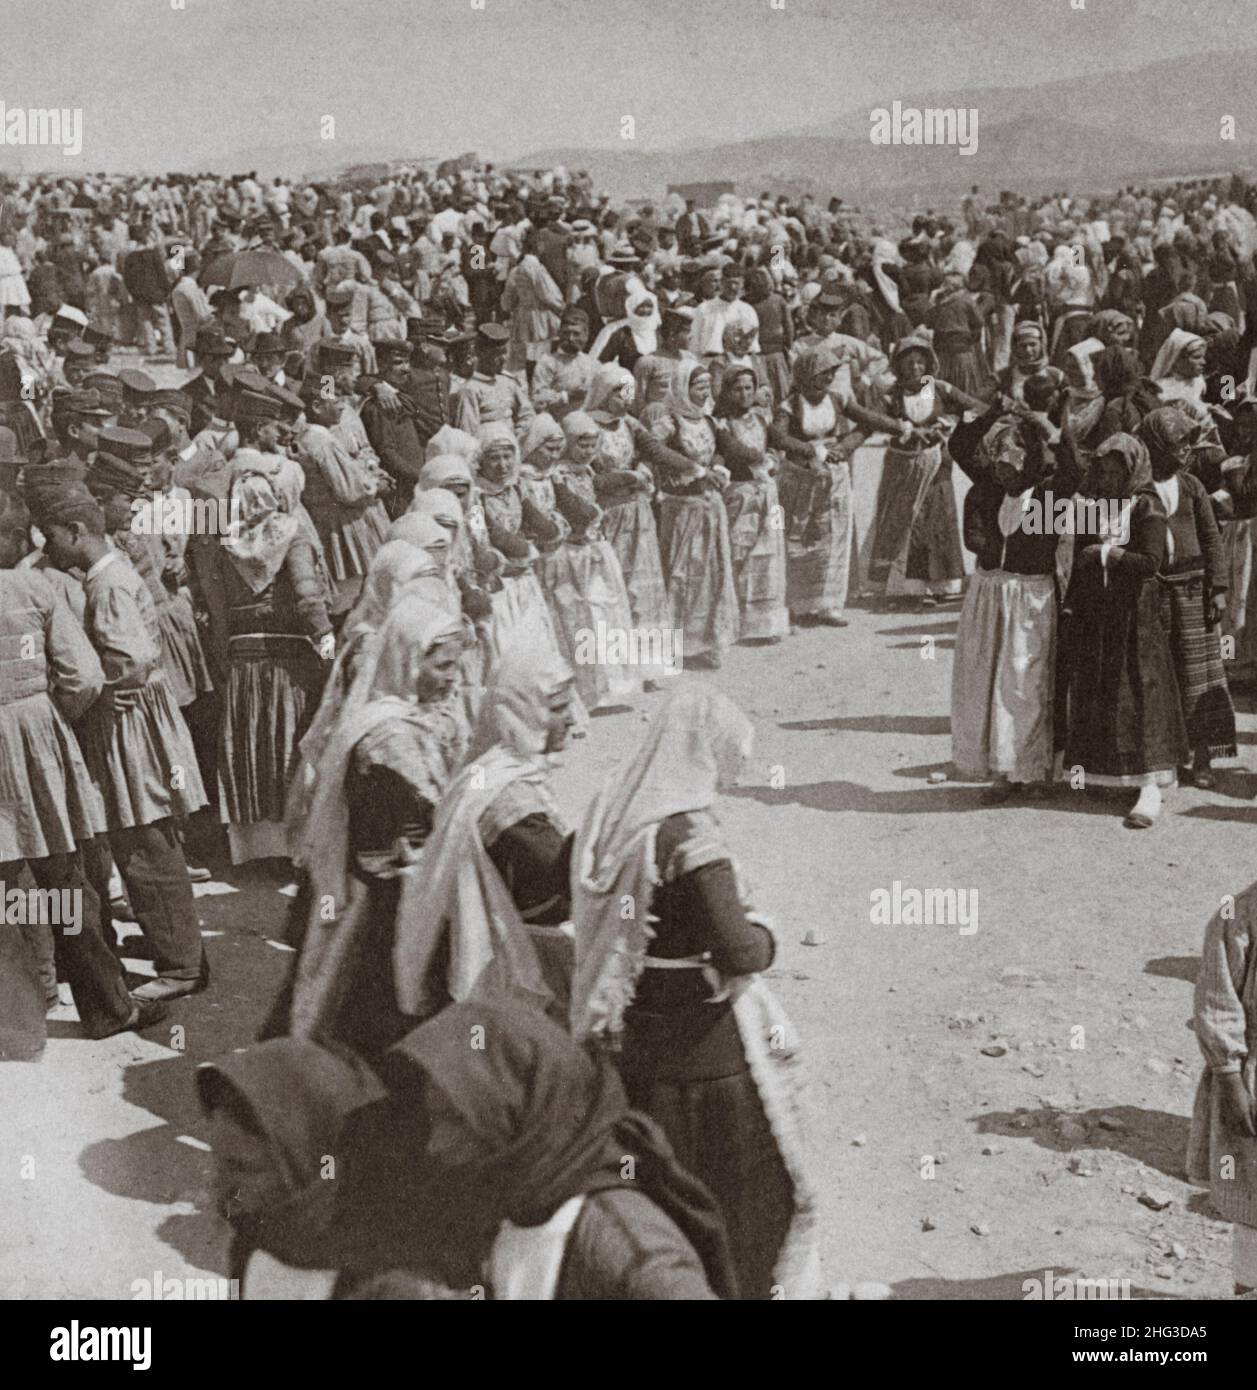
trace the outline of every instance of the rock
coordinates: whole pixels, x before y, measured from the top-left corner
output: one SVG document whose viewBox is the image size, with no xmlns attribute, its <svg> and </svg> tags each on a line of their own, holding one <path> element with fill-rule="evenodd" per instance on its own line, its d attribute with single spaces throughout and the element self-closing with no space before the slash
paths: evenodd
<svg viewBox="0 0 1257 1390">
<path fill-rule="evenodd" d="M 1069 1171 L 1077 1176 L 1086 1177 L 1094 1176 L 1094 1169 L 1088 1166 L 1085 1160 L 1079 1155 L 1075 1154 L 1070 1157 L 1068 1165 Z"/>
<path fill-rule="evenodd" d="M 976 1235 L 982 1237 L 986 1236 L 990 1234 L 990 1228 L 988 1224 L 984 1222 L 979 1222 L 971 1225 L 970 1230 Z"/>
<path fill-rule="evenodd" d="M 1121 1119 L 1112 1115 L 1102 1115 L 1099 1119 L 1098 1123 L 1101 1128 L 1113 1132 L 1124 1132 L 1127 1127 Z"/>
<path fill-rule="evenodd" d="M 940 1166 L 946 1163 L 947 1159 L 947 1155 L 945 1151 L 939 1151 L 933 1155 L 935 1164 Z"/>
<path fill-rule="evenodd" d="M 980 1048 L 982 1055 L 989 1057 L 996 1058 L 1002 1057 L 1006 1055 L 1008 1051 L 1007 1047 L 1001 1044 L 991 1044 Z"/>
<path fill-rule="evenodd" d="M 893 993 L 897 992 L 897 986 L 893 984 L 888 987 L 888 993 Z"/>
<path fill-rule="evenodd" d="M 929 773 L 928 778 L 928 783 L 936 785 L 941 784 L 947 781 L 946 773 L 938 770 L 934 770 Z"/>
<path fill-rule="evenodd" d="M 1171 1069 L 1170 1065 L 1164 1061 L 1157 1058 L 1150 1058 L 1145 1061 L 1145 1068 L 1154 1074 L 1163 1076 L 1168 1075 Z"/>
<path fill-rule="evenodd" d="M 924 1232 L 931 1232 L 937 1229 L 933 1220 L 928 1216 L 921 1218 L 921 1230 Z"/>
<path fill-rule="evenodd" d="M 823 932 L 814 927 L 809 927 L 801 940 L 801 944 L 812 946 L 819 946 L 827 944 L 827 939 Z"/>
<path fill-rule="evenodd" d="M 1021 1070 L 1036 1078 L 1042 1078 L 1045 1074 L 1045 1069 L 1039 1065 L 1027 1063 L 1022 1065 Z"/>
<path fill-rule="evenodd" d="M 1172 1279 L 1174 1275 L 1173 1269 L 1167 1265 L 1162 1264 L 1153 1267 L 1151 1272 L 1156 1277 L 1167 1280 Z"/>
<path fill-rule="evenodd" d="M 864 1147 L 867 1143 L 867 1136 L 862 1133 L 853 1137 L 851 1141 L 851 1146 L 858 1147 Z"/>
<path fill-rule="evenodd" d="M 990 1143 L 982 1147 L 981 1153 L 985 1156 L 996 1156 L 1002 1154 L 1006 1151 L 1002 1144 L 994 1143 Z"/>
<path fill-rule="evenodd" d="M 1159 1189 L 1146 1189 L 1138 1194 L 1137 1202 L 1154 1211 L 1163 1211 L 1172 1205 L 1173 1200 L 1172 1196 Z"/>
<path fill-rule="evenodd" d="M 1088 1135 L 1086 1127 L 1074 1119 L 1065 1119 L 1059 1124 L 1058 1131 L 1060 1138 L 1071 1145 L 1083 1142 L 1087 1139 Z"/>
<path fill-rule="evenodd" d="M 1183 1260 L 1187 1258 L 1187 1249 L 1181 1242 L 1173 1242 L 1170 1247 L 1167 1253 L 1177 1260 Z"/>
<path fill-rule="evenodd" d="M 856 1301 L 886 1301 L 892 1297 L 893 1292 L 890 1286 L 880 1282 L 862 1282 L 854 1285 L 851 1292 L 851 1298 Z"/>
</svg>

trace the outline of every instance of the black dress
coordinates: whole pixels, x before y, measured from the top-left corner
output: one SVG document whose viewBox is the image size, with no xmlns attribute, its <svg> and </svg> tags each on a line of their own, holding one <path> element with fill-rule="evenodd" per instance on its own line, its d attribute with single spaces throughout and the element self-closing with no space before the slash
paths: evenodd
<svg viewBox="0 0 1257 1390">
<path fill-rule="evenodd" d="M 630 1102 L 659 1122 L 682 1163 L 713 1192 L 725 1218 L 743 1298 L 768 1299 L 773 1285 L 773 1271 L 793 1215 L 793 1188 L 750 1071 L 730 1000 L 717 1001 L 701 968 L 651 966 L 650 962 L 703 956 L 725 977 L 760 972 L 772 964 L 773 944 L 770 932 L 746 919 L 730 860 L 712 862 L 689 872 L 673 873 L 674 859 L 696 828 L 690 815 L 676 815 L 659 824 L 656 859 L 661 879 L 650 908 L 658 919 L 634 1002 L 625 1013 L 623 1046 L 617 1060 Z"/>
</svg>

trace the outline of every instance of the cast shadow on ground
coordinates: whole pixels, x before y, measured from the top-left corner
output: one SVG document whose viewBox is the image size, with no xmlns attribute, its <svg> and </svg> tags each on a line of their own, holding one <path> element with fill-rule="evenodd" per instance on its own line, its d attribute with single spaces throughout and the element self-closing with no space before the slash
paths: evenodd
<svg viewBox="0 0 1257 1390">
<path fill-rule="evenodd" d="M 237 895 L 198 898 L 198 908 L 210 929 L 221 912 L 223 932 L 206 943 L 213 973 L 209 991 L 175 1002 L 165 1023 L 145 1034 L 145 1039 L 171 1048 L 162 1056 L 130 1063 L 123 1072 L 122 1099 L 160 1121 L 125 1137 L 90 1143 L 79 1155 L 79 1168 L 90 1182 L 108 1192 L 138 1202 L 173 1208 L 156 1229 L 156 1235 L 192 1270 L 227 1274 L 227 1227 L 214 1210 L 210 1192 L 211 1156 L 206 1149 L 183 1141 L 190 1138 L 207 1144 L 210 1135 L 195 1088 L 196 1067 L 254 1039 L 294 957 L 269 948 L 261 932 L 277 937 L 288 900 L 275 895 L 275 920 L 259 921 L 249 930 L 228 921 L 229 904 L 240 905 Z M 164 1273 L 177 1276 L 181 1271 L 168 1267 Z"/>
<path fill-rule="evenodd" d="M 888 644 L 888 650 L 911 650 L 918 651 L 922 650 L 919 642 L 904 642 Z M 935 650 L 953 650 L 956 644 L 953 639 L 944 638 L 936 640 L 933 644 Z"/>
<path fill-rule="evenodd" d="M 1195 956 L 1182 957 L 1168 956 L 1151 959 L 1145 964 L 1144 973 L 1155 976 L 1181 980 L 1194 986 L 1199 972 L 1200 958 Z"/>
<path fill-rule="evenodd" d="M 1250 807 L 1245 808 L 1211 805 L 1199 805 L 1177 813 L 1183 817 L 1221 821 L 1232 821 L 1250 825 L 1257 824 L 1257 808 Z"/>
<path fill-rule="evenodd" d="M 875 636 L 919 636 L 923 635 L 954 634 L 958 628 L 958 618 L 875 630 Z"/>
<path fill-rule="evenodd" d="M 950 718 L 945 716 L 885 715 L 839 716 L 827 719 L 788 721 L 779 721 L 779 728 L 790 731 L 839 731 L 943 736 L 951 732 Z"/>
<path fill-rule="evenodd" d="M 1133 1106 L 1117 1105 L 1080 1110 L 1064 1109 L 1051 1106 L 1000 1112 L 985 1112 L 969 1117 L 979 1134 L 990 1134 L 1013 1140 L 1029 1140 L 1040 1147 L 1062 1155 L 1077 1151 L 1110 1151 L 1132 1159 L 1176 1179 L 1186 1181 L 1185 1160 L 1189 1126 L 1187 1117 Z M 1079 1139 L 1063 1138 L 1058 1129 L 1064 1120 L 1085 1127 L 1086 1137 Z M 1103 1127 L 1101 1120 L 1123 1126 L 1116 1130 Z"/>
</svg>

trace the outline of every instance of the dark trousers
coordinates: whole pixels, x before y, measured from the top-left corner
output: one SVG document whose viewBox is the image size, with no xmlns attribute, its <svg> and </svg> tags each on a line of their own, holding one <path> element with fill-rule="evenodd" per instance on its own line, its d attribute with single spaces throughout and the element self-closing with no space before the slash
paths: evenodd
<svg viewBox="0 0 1257 1390">
<path fill-rule="evenodd" d="M 69 983 L 84 1030 L 94 1038 L 112 1031 L 133 1011 L 123 969 L 107 943 L 102 929 L 100 900 L 87 880 L 78 855 L 72 853 L 25 861 L 38 888 L 51 891 L 67 889 L 79 893 L 80 913 L 76 932 L 73 922 L 56 925 L 29 925 L 21 929 L 38 962 L 46 950 L 49 932 L 55 964 L 53 980 L 58 974 Z M 9 888 L 16 884 L 23 860 L 0 863 L 0 880 Z"/>
<path fill-rule="evenodd" d="M 195 979 L 200 972 L 203 951 L 193 893 L 174 820 L 168 817 L 147 825 L 114 830 L 83 849 L 88 878 L 107 904 L 110 857 L 117 865 L 138 923 L 151 949 L 157 975 L 173 979 Z"/>
</svg>

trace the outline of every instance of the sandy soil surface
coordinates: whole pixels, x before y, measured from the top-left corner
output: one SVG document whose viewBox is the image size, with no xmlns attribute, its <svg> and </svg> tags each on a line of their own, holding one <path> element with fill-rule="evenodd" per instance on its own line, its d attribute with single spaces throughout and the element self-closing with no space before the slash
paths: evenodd
<svg viewBox="0 0 1257 1390">
<path fill-rule="evenodd" d="M 856 607 L 848 630 L 807 630 L 775 648 L 738 647 L 711 680 L 755 717 L 758 747 L 743 784 L 718 807 L 731 843 L 781 938 L 771 981 L 800 1028 L 810 1061 L 816 1174 L 824 1199 L 823 1254 L 831 1286 L 884 1283 L 896 1298 L 1023 1297 L 1023 1281 L 1050 1271 L 1129 1280 L 1132 1296 L 1224 1297 L 1231 1292 L 1229 1227 L 1211 1218 L 1205 1195 L 1186 1183 L 1182 1161 L 1200 1056 L 1188 1022 L 1202 929 L 1221 896 L 1249 882 L 1257 776 L 1236 766 L 1213 794 L 1179 789 L 1150 833 L 1123 829 L 1120 804 L 1065 790 L 1048 802 L 984 808 L 978 787 L 937 780 L 950 759 L 948 705 L 956 609 L 887 613 Z M 221 867 L 198 892 L 215 977 L 211 991 L 173 1006 L 170 1031 L 93 1043 L 80 1038 L 70 1005 L 55 1012 L 43 1061 L 0 1067 L 0 1297 L 130 1298 L 134 1280 L 224 1274 L 227 1231 L 208 1203 L 209 1154 L 191 1080 L 197 1064 L 250 1042 L 293 957 L 278 941 L 287 900 L 274 879 Z M 632 712 L 596 718 L 559 778 L 561 801 L 573 816 L 638 736 L 655 697 L 644 696 Z M 872 894 L 900 889 L 961 889 L 977 896 L 977 928 L 875 925 Z M 869 518 L 880 457 L 869 449 L 857 464 L 857 519 Z M 1257 743 L 1257 716 L 1242 714 L 1243 744 Z"/>
</svg>

